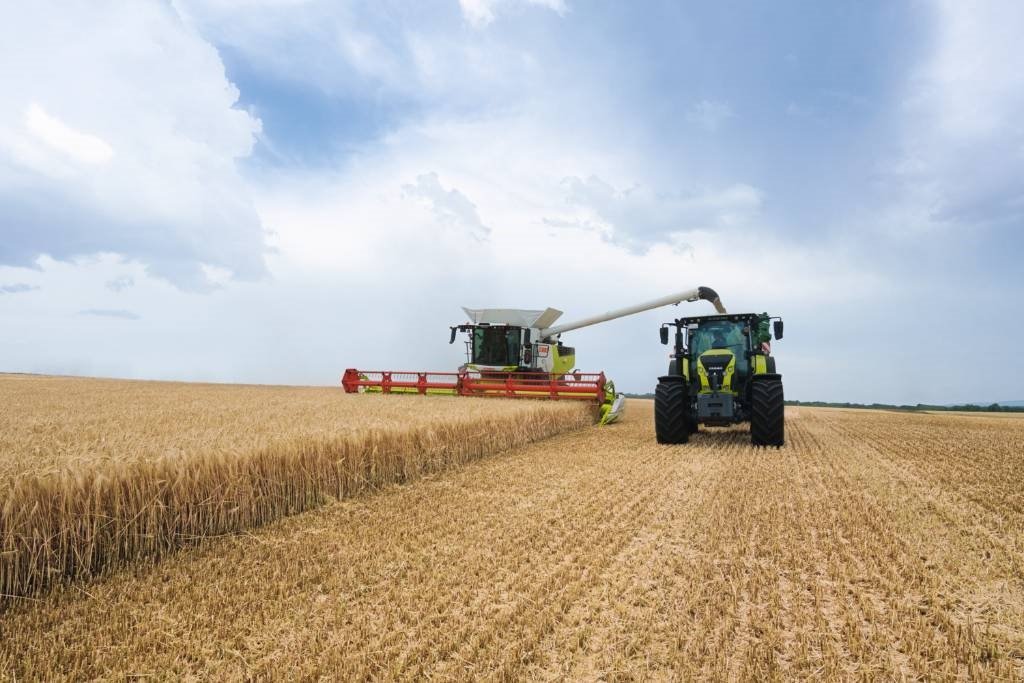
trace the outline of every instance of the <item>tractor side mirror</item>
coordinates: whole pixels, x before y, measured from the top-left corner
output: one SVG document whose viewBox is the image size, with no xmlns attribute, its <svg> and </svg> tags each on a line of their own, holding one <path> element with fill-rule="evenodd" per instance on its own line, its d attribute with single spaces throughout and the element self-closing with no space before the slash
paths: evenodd
<svg viewBox="0 0 1024 683">
<path fill-rule="evenodd" d="M 774 336 L 776 340 L 781 340 L 783 337 L 783 321 L 780 319 L 774 321 L 773 325 L 774 329 Z"/>
<path fill-rule="evenodd" d="M 451 327 L 451 334 L 449 344 L 453 344 L 455 340 L 457 332 L 457 328 L 455 327 Z"/>
<path fill-rule="evenodd" d="M 667 327 L 662 326 L 659 331 L 661 344 L 666 345 L 668 344 L 669 336 L 669 332 Z"/>
</svg>

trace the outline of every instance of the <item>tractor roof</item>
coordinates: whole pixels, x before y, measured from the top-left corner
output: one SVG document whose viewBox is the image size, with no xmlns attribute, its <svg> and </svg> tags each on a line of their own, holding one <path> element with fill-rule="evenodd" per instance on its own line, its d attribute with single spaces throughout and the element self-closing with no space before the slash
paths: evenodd
<svg viewBox="0 0 1024 683">
<path fill-rule="evenodd" d="M 749 322 L 760 319 L 763 314 L 755 313 L 741 313 L 737 314 L 725 314 L 685 317 L 677 319 L 674 323 L 681 324 L 690 324 L 694 323 L 698 324 L 710 322 L 724 321 L 737 322 Z"/>
<path fill-rule="evenodd" d="M 474 324 L 503 325 L 530 328 L 547 328 L 562 315 L 561 311 L 549 307 L 543 310 L 519 309 L 471 309 L 463 306 L 463 309 Z"/>
</svg>

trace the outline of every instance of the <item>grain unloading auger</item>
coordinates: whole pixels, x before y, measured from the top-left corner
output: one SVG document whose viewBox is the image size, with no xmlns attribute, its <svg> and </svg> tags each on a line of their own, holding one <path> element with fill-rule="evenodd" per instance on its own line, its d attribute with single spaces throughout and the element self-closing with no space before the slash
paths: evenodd
<svg viewBox="0 0 1024 683">
<path fill-rule="evenodd" d="M 603 373 L 582 373 L 575 370 L 575 349 L 561 343 L 563 333 L 665 306 L 704 300 L 711 302 L 719 313 L 726 313 L 717 293 L 709 287 L 698 287 L 561 325 L 553 325 L 563 312 L 552 308 L 541 310 L 463 308 L 471 322 L 451 327 L 450 343 L 454 343 L 459 332 L 467 333 L 467 362 L 455 372 L 423 372 L 346 370 L 341 382 L 346 392 L 406 393 L 590 401 L 600 406 L 600 424 L 612 423 L 622 414 L 625 398 L 616 392 L 614 385 Z"/>
</svg>

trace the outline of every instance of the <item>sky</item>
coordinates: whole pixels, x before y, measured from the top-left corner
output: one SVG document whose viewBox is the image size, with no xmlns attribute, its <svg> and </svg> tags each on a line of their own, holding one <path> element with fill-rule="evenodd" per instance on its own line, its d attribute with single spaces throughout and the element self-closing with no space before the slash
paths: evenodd
<svg viewBox="0 0 1024 683">
<path fill-rule="evenodd" d="M 0 5 L 0 371 L 247 383 L 336 384 L 343 369 L 453 370 L 465 360 L 462 345 L 448 346 L 448 326 L 466 322 L 461 307 L 560 308 L 566 321 L 702 285 L 715 288 L 731 312 L 765 311 L 784 317 L 786 335 L 772 347 L 790 399 L 937 404 L 1024 399 L 1024 373 L 1011 363 L 1024 332 L 1024 72 L 1024 4 L 1011 0 L 832 3 L 533 0 L 324 1 L 316 0 L 44 0 Z M 656 329 L 666 320 L 713 311 L 702 301 L 636 315 L 564 335 L 583 371 L 604 370 L 623 391 L 650 392 L 669 361 Z"/>
</svg>

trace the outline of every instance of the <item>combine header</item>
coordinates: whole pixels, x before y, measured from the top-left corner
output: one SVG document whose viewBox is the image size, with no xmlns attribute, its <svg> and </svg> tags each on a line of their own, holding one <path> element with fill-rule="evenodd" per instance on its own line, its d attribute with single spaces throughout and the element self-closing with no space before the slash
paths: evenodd
<svg viewBox="0 0 1024 683">
<path fill-rule="evenodd" d="M 600 406 L 600 424 L 609 424 L 621 415 L 625 397 L 616 393 L 614 385 L 603 373 L 582 373 L 575 370 L 575 349 L 564 345 L 560 338 L 562 333 L 668 305 L 703 300 L 711 302 L 720 313 L 726 313 L 716 292 L 708 287 L 700 287 L 562 325 L 553 324 L 563 313 L 553 307 L 542 310 L 508 309 L 463 309 L 472 322 L 450 327 L 450 343 L 454 343 L 459 332 L 467 333 L 467 363 L 456 372 L 378 371 L 346 369 L 341 383 L 347 393 L 361 392 L 566 400 L 585 400 Z"/>
<path fill-rule="evenodd" d="M 360 371 L 348 369 L 341 380 L 347 393 L 356 393 L 361 387 L 377 389 L 382 393 L 444 394 L 466 396 L 485 396 L 509 398 L 532 398 L 593 400 L 599 403 L 603 400 L 605 387 L 608 383 L 603 373 L 590 374 L 574 373 L 562 377 L 543 372 L 482 373 L 478 371 L 463 370 L 453 373 L 378 371 Z"/>
</svg>

